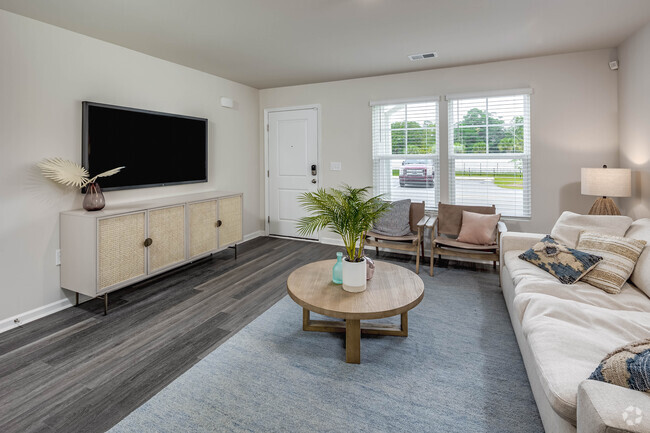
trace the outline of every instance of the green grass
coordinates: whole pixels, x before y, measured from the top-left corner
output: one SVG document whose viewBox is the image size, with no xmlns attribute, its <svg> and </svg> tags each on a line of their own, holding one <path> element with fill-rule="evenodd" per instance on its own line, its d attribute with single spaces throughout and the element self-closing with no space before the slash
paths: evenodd
<svg viewBox="0 0 650 433">
<path fill-rule="evenodd" d="M 506 189 L 516 189 L 523 190 L 523 175 L 518 172 L 507 172 L 494 174 L 489 172 L 466 172 L 456 171 L 456 177 L 475 177 L 494 178 L 494 184 L 499 187 Z M 400 170 L 398 169 L 392 169 L 392 176 L 399 176 Z"/>
<path fill-rule="evenodd" d="M 456 174 L 457 177 L 477 177 L 494 178 L 494 184 L 499 187 L 507 189 L 523 189 L 523 175 L 518 172 L 491 173 L 489 172 L 472 172 L 468 173 L 457 171 Z"/>
</svg>

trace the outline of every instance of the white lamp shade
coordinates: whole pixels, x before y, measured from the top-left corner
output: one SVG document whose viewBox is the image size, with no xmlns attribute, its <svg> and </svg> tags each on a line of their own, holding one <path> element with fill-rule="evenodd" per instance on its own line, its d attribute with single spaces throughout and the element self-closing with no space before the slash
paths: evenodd
<svg viewBox="0 0 650 433">
<path fill-rule="evenodd" d="M 581 168 L 581 194 L 586 195 L 609 197 L 631 197 L 631 169 L 607 168 Z"/>
</svg>

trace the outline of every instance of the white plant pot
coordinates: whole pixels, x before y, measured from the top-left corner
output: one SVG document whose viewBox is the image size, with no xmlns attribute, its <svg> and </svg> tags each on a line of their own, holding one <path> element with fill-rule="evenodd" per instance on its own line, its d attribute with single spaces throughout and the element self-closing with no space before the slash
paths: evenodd
<svg viewBox="0 0 650 433">
<path fill-rule="evenodd" d="M 342 288 L 349 292 L 361 292 L 366 290 L 366 273 L 367 267 L 365 259 L 359 262 L 350 262 L 345 259 L 342 262 Z"/>
</svg>

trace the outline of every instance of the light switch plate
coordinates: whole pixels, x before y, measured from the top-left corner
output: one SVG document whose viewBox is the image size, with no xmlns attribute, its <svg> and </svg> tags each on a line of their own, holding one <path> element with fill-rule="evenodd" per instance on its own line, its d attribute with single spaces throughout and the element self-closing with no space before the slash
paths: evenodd
<svg viewBox="0 0 650 433">
<path fill-rule="evenodd" d="M 330 170 L 333 171 L 341 171 L 342 167 L 341 162 L 330 162 Z"/>
</svg>

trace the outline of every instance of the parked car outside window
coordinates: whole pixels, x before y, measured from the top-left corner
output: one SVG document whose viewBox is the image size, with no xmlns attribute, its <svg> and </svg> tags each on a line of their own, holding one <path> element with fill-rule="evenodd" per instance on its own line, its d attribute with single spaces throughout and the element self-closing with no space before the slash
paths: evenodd
<svg viewBox="0 0 650 433">
<path fill-rule="evenodd" d="M 400 187 L 413 187 L 434 188 L 434 173 L 433 166 L 426 160 L 404 160 L 402 163 L 402 167 L 399 176 L 399 181 Z"/>
</svg>

